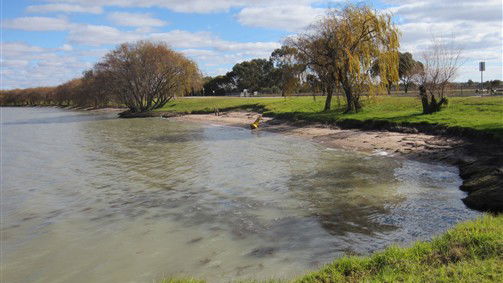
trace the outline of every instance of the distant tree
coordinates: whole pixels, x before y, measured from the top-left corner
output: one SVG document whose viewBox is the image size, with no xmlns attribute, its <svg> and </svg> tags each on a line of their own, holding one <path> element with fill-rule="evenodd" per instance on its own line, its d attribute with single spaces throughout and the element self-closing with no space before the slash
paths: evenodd
<svg viewBox="0 0 503 283">
<path fill-rule="evenodd" d="M 415 78 L 423 71 L 424 67 L 422 63 L 418 61 L 414 60 L 412 54 L 408 52 L 403 53 L 399 53 L 399 61 L 398 74 L 401 81 L 404 87 L 404 92 L 407 93 L 409 88 L 413 83 Z"/>
<path fill-rule="evenodd" d="M 401 81 L 404 87 L 404 92 L 407 93 L 410 86 L 413 84 L 414 78 L 420 74 L 423 68 L 422 63 L 413 59 L 412 54 L 408 52 L 404 53 L 399 52 L 398 76 Z M 375 77 L 379 76 L 379 60 L 375 60 L 373 64 L 371 71 L 372 75 Z M 380 78 L 382 79 L 386 79 L 388 82 L 386 86 L 387 94 L 390 95 L 392 86 L 397 81 L 393 81 L 393 78 L 389 76 L 386 78 Z"/>
<path fill-rule="evenodd" d="M 472 87 L 474 84 L 473 80 L 469 79 L 467 82 L 468 87 Z"/>
<path fill-rule="evenodd" d="M 486 82 L 486 84 L 490 90 L 493 90 L 497 88 L 501 85 L 501 80 L 493 80 Z"/>
<path fill-rule="evenodd" d="M 298 62 L 297 49 L 290 46 L 285 45 L 280 48 L 273 51 L 270 58 L 274 65 L 277 70 L 278 74 L 279 83 L 282 95 L 283 96 L 294 93 L 299 87 L 301 82 L 300 76 L 305 67 L 304 65 Z"/>
<path fill-rule="evenodd" d="M 448 43 L 438 38 L 434 38 L 432 43 L 426 51 L 424 51 L 422 56 L 424 69 L 417 78 L 417 80 L 419 87 L 419 95 L 422 102 L 423 112 L 425 114 L 430 114 L 441 110 L 441 107 L 448 102 L 446 95 L 446 91 L 451 81 L 455 79 L 461 63 L 461 49 L 454 47 L 452 43 Z"/>
<path fill-rule="evenodd" d="M 77 104 L 85 106 L 92 106 L 95 108 L 104 107 L 108 105 L 113 98 L 113 89 L 109 86 L 107 78 L 103 73 L 100 73 L 93 70 L 86 70 L 83 74 L 79 97 Z"/>
<path fill-rule="evenodd" d="M 60 85 L 55 88 L 53 98 L 57 105 L 62 106 L 71 106 L 76 101 L 82 82 L 80 78 L 76 78 L 78 79 L 73 79 L 64 83 Z"/>
<path fill-rule="evenodd" d="M 135 43 L 124 43 L 106 55 L 102 61 L 96 64 L 93 70 L 97 76 L 101 76 L 107 83 L 110 90 L 119 97 L 120 101 L 128 107 L 131 112 L 143 112 L 162 107 L 175 96 L 183 96 L 201 83 L 201 76 L 197 65 L 180 53 L 172 50 L 166 44 L 146 41 L 139 41 Z"/>
<path fill-rule="evenodd" d="M 312 26 L 310 31 L 289 40 L 289 45 L 299 49 L 299 59 L 314 71 L 323 82 L 327 90 L 327 96 L 324 109 L 326 111 L 330 110 L 333 91 L 339 84 L 343 90 L 346 100 L 346 112 L 358 112 L 362 107 L 360 96 L 364 93 L 380 93 L 390 82 L 398 81 L 398 62 L 399 32 L 391 20 L 391 15 L 378 13 L 367 6 L 348 5 L 343 10 L 330 10 L 322 20 Z M 376 80 L 371 74 L 371 69 L 375 60 L 378 60 L 379 76 L 384 79 Z"/>
<path fill-rule="evenodd" d="M 233 84 L 231 79 L 226 75 L 220 75 L 218 76 L 205 78 L 205 82 L 203 86 L 204 90 L 204 94 L 209 96 L 216 95 L 224 95 L 227 93 L 231 92 L 235 87 Z"/>
<path fill-rule="evenodd" d="M 231 72 L 226 75 L 239 91 L 246 89 L 251 92 L 254 91 L 259 91 L 261 88 L 270 87 L 273 80 L 274 68 L 273 64 L 271 61 L 264 59 L 253 59 L 253 60 L 240 63 L 234 65 Z"/>
</svg>

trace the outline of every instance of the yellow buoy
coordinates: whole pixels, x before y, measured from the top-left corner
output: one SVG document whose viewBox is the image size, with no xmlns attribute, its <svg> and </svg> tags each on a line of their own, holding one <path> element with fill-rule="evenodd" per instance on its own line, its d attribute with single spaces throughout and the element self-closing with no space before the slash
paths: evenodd
<svg viewBox="0 0 503 283">
<path fill-rule="evenodd" d="M 253 129 L 257 129 L 259 125 L 259 123 L 262 118 L 260 115 L 255 121 L 254 123 L 250 124 L 250 127 L 253 131 Z"/>
</svg>

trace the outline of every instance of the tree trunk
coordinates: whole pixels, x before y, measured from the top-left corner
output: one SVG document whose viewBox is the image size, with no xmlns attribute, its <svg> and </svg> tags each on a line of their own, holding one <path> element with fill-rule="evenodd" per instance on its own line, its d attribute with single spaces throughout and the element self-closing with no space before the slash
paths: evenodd
<svg viewBox="0 0 503 283">
<path fill-rule="evenodd" d="M 419 95 L 421 99 L 423 110 L 423 114 L 431 114 L 440 111 L 443 104 L 447 104 L 448 102 L 446 98 L 441 98 L 438 102 L 437 100 L 433 94 L 432 94 L 430 99 L 428 99 L 428 95 L 427 94 L 426 89 L 422 84 L 419 88 Z"/>
<path fill-rule="evenodd" d="M 331 87 L 327 87 L 327 95 L 325 103 L 324 110 L 325 112 L 330 111 L 331 107 L 331 104 L 333 92 L 333 88 Z"/>
<path fill-rule="evenodd" d="M 346 108 L 345 113 L 349 113 L 354 112 L 354 113 L 358 112 L 361 108 L 361 105 L 359 100 L 359 96 L 355 96 L 352 91 L 353 90 L 349 87 L 343 87 L 345 93 L 347 104 Z"/>
</svg>

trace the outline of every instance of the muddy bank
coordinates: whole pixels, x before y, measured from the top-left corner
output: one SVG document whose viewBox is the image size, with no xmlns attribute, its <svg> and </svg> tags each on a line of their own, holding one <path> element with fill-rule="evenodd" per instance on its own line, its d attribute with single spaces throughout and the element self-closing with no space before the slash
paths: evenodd
<svg viewBox="0 0 503 283">
<path fill-rule="evenodd" d="M 463 130 L 459 132 L 429 125 L 423 128 L 411 128 L 383 123 L 368 124 L 354 123 L 355 128 L 351 128 L 352 122 L 347 123 L 343 126 L 327 125 L 307 123 L 301 121 L 289 122 L 279 119 L 264 117 L 259 130 L 263 130 L 304 137 L 331 147 L 382 155 L 387 155 L 431 162 L 443 162 L 458 166 L 464 184 L 459 188 L 469 194 L 463 201 L 468 207 L 482 211 L 495 212 L 503 212 L 503 150 L 498 142 L 492 137 L 473 132 Z M 225 112 L 218 115 L 212 114 L 200 114 L 182 115 L 167 114 L 163 117 L 181 120 L 202 122 L 241 127 L 247 127 L 261 114 L 249 112 Z M 467 133 L 466 137 L 462 135 L 463 131 Z"/>
</svg>

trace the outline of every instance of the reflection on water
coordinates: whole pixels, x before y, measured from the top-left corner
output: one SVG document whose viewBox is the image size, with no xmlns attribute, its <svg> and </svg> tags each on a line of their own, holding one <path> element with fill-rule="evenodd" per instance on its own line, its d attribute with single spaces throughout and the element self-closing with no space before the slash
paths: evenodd
<svg viewBox="0 0 503 283">
<path fill-rule="evenodd" d="M 460 200 L 463 193 L 457 189 L 461 182 L 455 168 L 329 149 L 297 138 L 237 128 L 177 122 L 155 118 L 143 119 L 113 119 L 114 115 L 66 111 L 50 108 L 2 108 L 2 115 L 2 254 L 1 273 L 6 282 L 112 282 L 119 281 L 150 282 L 163 277 L 188 275 L 215 281 L 249 278 L 289 278 L 320 266 L 345 252 L 365 254 L 393 243 L 404 243 L 438 234 L 457 222 L 476 217 L 476 213 L 465 208 Z"/>
</svg>

